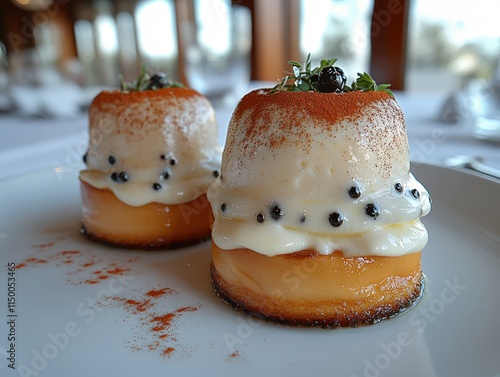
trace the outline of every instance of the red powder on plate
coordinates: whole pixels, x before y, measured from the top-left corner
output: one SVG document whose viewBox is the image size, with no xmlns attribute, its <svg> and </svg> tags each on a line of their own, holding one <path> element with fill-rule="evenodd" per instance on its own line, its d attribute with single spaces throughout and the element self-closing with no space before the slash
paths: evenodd
<svg viewBox="0 0 500 377">
<path fill-rule="evenodd" d="M 163 349 L 162 355 L 167 356 L 171 354 L 175 349 L 173 347 L 170 347 L 166 348 L 164 351 Z"/>
<path fill-rule="evenodd" d="M 137 258 L 130 258 L 121 265 L 116 262 L 106 262 L 105 260 L 97 258 L 95 254 L 91 251 L 69 250 L 56 251 L 53 247 L 56 242 L 51 242 L 35 245 L 36 253 L 43 253 L 43 258 L 31 256 L 20 262 L 15 267 L 19 269 L 45 264 L 57 267 L 75 265 L 76 269 L 66 272 L 68 279 L 68 283 L 74 285 L 83 284 L 96 285 L 115 276 L 124 275 L 131 270 L 126 265 L 136 262 Z"/>
<path fill-rule="evenodd" d="M 166 287 L 156 289 L 152 289 L 140 294 L 141 299 L 137 298 L 137 293 L 132 297 L 112 297 L 113 301 L 121 303 L 123 307 L 128 313 L 136 316 L 140 324 L 140 328 L 149 332 L 147 337 L 140 336 L 129 345 L 131 349 L 136 350 L 145 349 L 149 351 L 155 351 L 159 350 L 162 356 L 169 356 L 175 351 L 176 337 L 174 336 L 175 322 L 183 313 L 196 311 L 198 308 L 194 306 L 184 306 L 171 311 L 163 312 L 161 307 L 166 305 L 170 307 L 171 303 L 165 300 L 165 296 L 169 297 L 176 293 L 173 289 Z M 138 343 L 144 342 L 146 338 L 146 343 L 141 347 Z"/>
<path fill-rule="evenodd" d="M 135 315 L 139 312 L 145 312 L 146 310 L 150 305 L 150 300 L 136 301 L 138 300 L 128 299 L 127 299 L 123 302 L 134 309 L 132 309 Z"/>
<path fill-rule="evenodd" d="M 33 245 L 34 247 L 39 248 L 46 248 L 54 246 L 55 243 L 53 242 L 49 242 L 49 243 Z"/>
<path fill-rule="evenodd" d="M 80 254 L 80 251 L 76 250 L 70 250 L 66 251 L 62 251 L 58 254 L 60 254 L 64 256 L 68 256 L 78 254 Z"/>
<path fill-rule="evenodd" d="M 147 296 L 154 297 L 160 297 L 166 294 L 170 294 L 174 291 L 170 288 L 164 288 L 156 290 L 151 290 L 147 292 L 146 293 Z"/>
<path fill-rule="evenodd" d="M 102 300 L 110 300 L 121 305 L 129 314 L 137 318 L 141 330 L 147 331 L 147 336 L 142 335 L 136 337 L 133 342 L 128 343 L 132 350 L 141 350 L 158 351 L 161 356 L 170 356 L 176 349 L 177 339 L 175 335 L 176 322 L 184 313 L 197 311 L 197 306 L 183 306 L 176 309 L 173 302 L 169 302 L 171 297 L 177 293 L 171 287 L 159 287 L 140 292 L 128 290 L 129 296 L 125 297 L 109 297 Z M 130 258 L 123 262 L 117 263 L 116 261 L 110 262 L 100 258 L 91 250 L 82 251 L 76 250 L 53 250 L 54 242 L 36 245 L 36 253 L 43 253 L 43 259 L 36 256 L 30 256 L 17 264 L 17 268 L 32 267 L 46 265 L 60 267 L 65 266 L 69 284 L 73 285 L 86 284 L 93 285 L 100 284 L 110 279 L 127 274 L 135 264 L 138 258 Z M 139 272 L 134 272 L 135 276 Z"/>
<path fill-rule="evenodd" d="M 129 268 L 125 268 L 117 267 L 118 268 L 108 269 L 106 272 L 111 275 L 123 275 L 124 272 L 130 271 L 130 269 Z"/>
</svg>

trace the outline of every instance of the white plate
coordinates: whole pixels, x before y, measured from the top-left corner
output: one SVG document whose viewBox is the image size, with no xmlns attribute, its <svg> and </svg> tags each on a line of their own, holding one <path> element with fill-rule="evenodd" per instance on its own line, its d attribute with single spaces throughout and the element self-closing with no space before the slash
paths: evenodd
<svg viewBox="0 0 500 377">
<path fill-rule="evenodd" d="M 500 185 L 496 182 L 458 171 L 425 165 L 414 168 L 415 175 L 429 190 L 433 198 L 433 211 L 424 221 L 430 233 L 429 242 L 423 253 L 423 269 L 429 280 L 423 300 L 408 313 L 373 326 L 333 330 L 289 328 L 252 320 L 221 302 L 212 291 L 209 274 L 210 244 L 206 243 L 193 247 L 172 251 L 150 253 L 107 248 L 88 241 L 79 234 L 80 199 L 76 171 L 57 177 L 53 171 L 44 171 L 0 182 L 1 319 L 0 338 L 2 376 L 26 375 L 41 376 L 136 376 L 140 375 L 275 376 L 413 376 L 500 377 L 500 327 L 497 322 L 500 311 Z M 16 272 L 16 296 L 15 317 L 7 317 L 7 265 L 10 261 L 22 265 Z M 169 288 L 175 291 L 152 299 L 144 312 L 135 310 L 123 300 L 144 300 L 147 290 Z M 10 318 L 15 318 L 15 353 L 17 372 L 8 368 L 9 328 L 6 324 Z M 154 317 L 174 313 L 171 326 L 153 331 Z M 84 281 L 98 277 L 94 272 L 107 269 L 122 274 L 91 284 Z M 192 311 L 174 312 L 184 307 L 196 308 Z"/>
</svg>

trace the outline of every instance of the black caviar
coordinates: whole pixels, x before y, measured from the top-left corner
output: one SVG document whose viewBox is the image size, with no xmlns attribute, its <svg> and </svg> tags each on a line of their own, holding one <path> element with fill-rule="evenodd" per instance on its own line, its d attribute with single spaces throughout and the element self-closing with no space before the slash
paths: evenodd
<svg viewBox="0 0 500 377">
<path fill-rule="evenodd" d="M 344 220 L 344 216 L 342 213 L 336 212 L 334 212 L 329 215 L 329 222 L 331 226 L 336 227 L 340 227 L 342 224 Z"/>
<path fill-rule="evenodd" d="M 114 165 L 116 161 L 115 157 L 113 156 L 109 156 L 108 158 L 108 162 L 112 165 Z"/>
<path fill-rule="evenodd" d="M 147 84 L 146 90 L 159 89 L 164 88 L 169 86 L 170 82 L 167 78 L 166 74 L 162 72 L 159 72 L 150 77 L 149 81 Z"/>
<path fill-rule="evenodd" d="M 417 199 L 420 197 L 420 194 L 418 190 L 417 189 L 413 189 L 412 191 L 411 189 L 411 193 L 414 198 Z"/>
<path fill-rule="evenodd" d="M 121 183 L 127 182 L 129 179 L 129 177 L 127 173 L 126 172 L 122 172 L 118 173 L 115 172 L 111 174 L 111 178 L 114 182 Z"/>
<path fill-rule="evenodd" d="M 361 196 L 361 192 L 359 187 L 357 186 L 353 186 L 348 189 L 349 196 L 354 199 L 356 199 L 360 197 Z"/>
<path fill-rule="evenodd" d="M 128 174 L 125 172 L 120 172 L 118 175 L 118 177 L 119 181 L 123 182 L 127 182 L 129 179 Z"/>
<path fill-rule="evenodd" d="M 278 220 L 285 214 L 279 205 L 275 205 L 271 208 L 270 213 L 271 217 L 275 220 Z"/>
<path fill-rule="evenodd" d="M 322 69 L 319 74 L 317 86 L 319 91 L 327 93 L 334 92 L 338 93 L 342 92 L 347 81 L 347 77 L 341 68 L 333 66 L 327 66 Z"/>
<path fill-rule="evenodd" d="M 224 212 L 225 212 L 227 208 L 227 204 L 226 203 L 222 203 L 221 207 L 221 211 Z"/>
<path fill-rule="evenodd" d="M 213 172 L 213 176 L 216 178 L 218 178 L 220 174 L 218 170 L 214 170 Z"/>
<path fill-rule="evenodd" d="M 160 179 L 164 179 L 165 180 L 169 178 L 170 176 L 169 172 L 166 171 L 164 172 L 160 175 Z"/>
<path fill-rule="evenodd" d="M 304 212 L 300 217 L 300 222 L 303 223 L 306 221 L 306 215 L 305 210 Z"/>
<path fill-rule="evenodd" d="M 395 189 L 398 193 L 402 193 L 403 191 L 403 185 L 401 183 L 397 182 L 394 187 Z"/>
<path fill-rule="evenodd" d="M 83 156 L 82 159 L 85 164 L 87 163 L 87 159 L 88 153 L 87 151 Z"/>
<path fill-rule="evenodd" d="M 257 213 L 256 220 L 258 223 L 263 223 L 265 220 L 265 218 L 263 214 L 262 213 L 259 213 L 258 215 Z"/>
<path fill-rule="evenodd" d="M 375 218 L 377 218 L 380 214 L 380 209 L 377 204 L 373 203 L 370 203 L 365 206 L 365 213 L 369 216 Z"/>
<path fill-rule="evenodd" d="M 157 183 L 154 183 L 152 187 L 153 187 L 153 189 L 157 191 L 161 189 L 162 188 L 161 184 Z"/>
<path fill-rule="evenodd" d="M 171 166 L 172 166 L 176 165 L 177 161 L 173 158 L 170 158 L 169 162 Z M 161 154 L 163 155 L 160 155 L 160 159 L 165 160 L 167 159 L 167 156 L 165 154 Z"/>
</svg>

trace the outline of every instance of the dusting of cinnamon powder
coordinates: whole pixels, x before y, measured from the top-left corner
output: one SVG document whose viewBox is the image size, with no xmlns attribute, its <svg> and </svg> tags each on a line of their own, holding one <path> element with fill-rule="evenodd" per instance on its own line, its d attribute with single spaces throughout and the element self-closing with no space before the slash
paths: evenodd
<svg viewBox="0 0 500 377">
<path fill-rule="evenodd" d="M 197 311 L 198 306 L 185 306 L 165 311 L 164 307 L 172 308 L 172 302 L 166 302 L 167 298 L 178 293 L 169 287 L 157 287 L 144 292 L 130 291 L 129 297 L 107 297 L 103 299 L 117 303 L 130 315 L 134 316 L 140 324 L 141 329 L 148 331 L 148 337 L 140 336 L 129 343 L 130 348 L 135 351 L 143 350 L 158 351 L 161 356 L 167 357 L 173 354 L 176 349 L 177 340 L 175 336 L 175 321 L 185 313 Z M 43 265 L 75 267 L 66 272 L 69 284 L 73 285 L 86 284 L 92 285 L 99 284 L 117 275 L 123 275 L 131 271 L 131 267 L 138 258 L 132 258 L 120 263 L 106 261 L 90 251 L 83 252 L 78 250 L 55 250 L 55 243 L 33 245 L 39 256 L 30 256 L 16 264 L 16 268 L 19 269 Z"/>
<path fill-rule="evenodd" d="M 75 268 L 66 272 L 69 284 L 74 285 L 84 284 L 95 285 L 116 276 L 128 273 L 131 269 L 128 265 L 136 261 L 138 258 L 131 258 L 124 262 L 123 265 L 119 265 L 115 262 L 107 262 L 103 259 L 97 257 L 92 251 L 83 252 L 79 250 L 57 250 L 55 241 L 47 243 L 34 245 L 35 251 L 41 256 L 30 256 L 16 264 L 16 268 L 20 269 L 42 265 L 48 265 L 57 267 L 64 266 L 75 266 Z"/>
<path fill-rule="evenodd" d="M 305 114 L 318 121 L 325 121 L 325 127 L 329 127 L 348 117 L 354 117 L 363 113 L 367 106 L 380 101 L 395 101 L 385 92 L 363 92 L 357 91 L 345 93 L 295 92 L 285 92 L 271 93 L 265 90 L 256 90 L 246 95 L 244 99 L 238 105 L 232 117 L 238 122 L 243 115 L 251 112 L 250 118 L 247 122 L 246 137 L 260 133 L 260 128 L 269 126 L 270 116 L 270 109 L 280 112 L 287 111 L 289 118 L 283 127 L 299 124 L 301 118 Z"/>
<path fill-rule="evenodd" d="M 112 300 L 117 303 L 120 303 L 127 312 L 137 317 L 142 329 L 148 331 L 149 335 L 147 338 L 141 337 L 137 337 L 129 344 L 130 348 L 137 351 L 145 349 L 149 351 L 159 351 L 162 356 L 170 356 L 175 350 L 174 346 L 177 341 L 174 335 L 174 321 L 184 313 L 198 310 L 197 306 L 184 306 L 174 310 L 166 312 L 161 311 L 162 302 L 165 305 L 165 301 L 160 299 L 165 296 L 170 296 L 176 292 L 170 288 L 164 287 L 159 289 L 153 289 L 141 294 L 142 299 L 137 299 L 137 293 L 134 294 L 134 298 L 118 297 L 113 297 Z M 146 340 L 145 344 L 141 346 L 140 343 Z"/>
</svg>

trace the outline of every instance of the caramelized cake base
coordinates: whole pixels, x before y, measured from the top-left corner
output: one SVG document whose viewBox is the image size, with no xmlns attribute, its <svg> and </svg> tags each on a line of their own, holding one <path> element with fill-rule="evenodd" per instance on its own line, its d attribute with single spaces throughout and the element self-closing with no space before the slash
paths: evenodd
<svg viewBox="0 0 500 377">
<path fill-rule="evenodd" d="M 118 199 L 111 190 L 103 189 L 98 189 L 80 180 L 83 213 L 81 222 L 82 226 L 81 233 L 85 234 L 91 240 L 118 247 L 140 249 L 160 249 L 175 248 L 201 242 L 210 238 L 210 231 L 209 218 L 211 210 L 205 194 L 189 202 L 177 205 L 168 205 L 157 203 L 152 203 L 136 207 L 127 205 Z"/>
<path fill-rule="evenodd" d="M 218 296 L 235 308 L 255 317 L 288 325 L 312 327 L 317 326 L 325 328 L 350 327 L 366 324 L 372 324 L 399 314 L 416 303 L 421 297 L 422 289 L 421 252 L 395 257 L 382 257 L 378 256 L 345 258 L 339 251 L 329 255 L 320 255 L 312 250 L 270 257 L 246 249 L 222 250 L 212 242 L 213 257 L 211 272 L 214 288 Z"/>
</svg>

